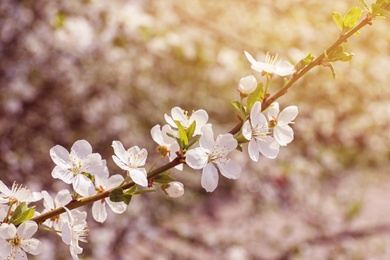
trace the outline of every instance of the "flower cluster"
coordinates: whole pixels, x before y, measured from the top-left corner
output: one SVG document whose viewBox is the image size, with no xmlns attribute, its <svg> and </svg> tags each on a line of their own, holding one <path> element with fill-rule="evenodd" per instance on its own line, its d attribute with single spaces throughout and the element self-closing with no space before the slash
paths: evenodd
<svg viewBox="0 0 390 260">
<path fill-rule="evenodd" d="M 174 167 L 179 170 L 183 170 L 183 164 L 195 170 L 202 170 L 199 183 L 208 192 L 212 192 L 217 188 L 220 174 L 229 179 L 239 179 L 242 170 L 231 154 L 235 150 L 241 150 L 243 145 L 248 144 L 249 157 L 254 161 L 258 161 L 261 154 L 268 158 L 274 158 L 278 155 L 280 146 L 285 146 L 293 140 L 294 136 L 291 126 L 298 113 L 297 106 L 289 106 L 279 113 L 279 105 L 276 101 L 263 112 L 261 101 L 265 99 L 267 92 L 254 76 L 250 75 L 241 79 L 238 88 L 241 100 L 233 102 L 242 120 L 237 129 L 228 133 L 217 134 L 216 138 L 206 110 L 200 109 L 189 113 L 178 106 L 171 109 L 171 115 L 164 114 L 166 124 L 161 127 L 158 123 L 150 131 L 152 139 L 157 143 L 156 151 L 159 155 L 156 160 L 168 158 L 170 162 L 158 169 L 152 171 L 157 161 L 147 171 L 145 167 L 149 151 L 136 145 L 126 149 L 121 142 L 116 140 L 112 142 L 113 153 L 112 160 L 125 174 L 110 174 L 106 162 L 99 153 L 94 153 L 91 144 L 85 140 L 77 140 L 69 150 L 57 144 L 49 151 L 55 166 L 51 173 L 52 177 L 70 185 L 73 190 L 62 189 L 54 197 L 46 191 L 32 192 L 26 188 L 15 184 L 10 189 L 0 180 L 0 259 L 27 259 L 26 252 L 37 256 L 42 250 L 42 242 L 32 237 L 40 225 L 58 234 L 69 248 L 72 258 L 76 260 L 83 250 L 79 242 L 87 242 L 86 238 L 89 232 L 87 221 L 87 212 L 78 210 L 75 204 L 89 199 L 92 204 L 92 217 L 98 222 L 102 223 L 108 218 L 107 208 L 118 214 L 125 212 L 132 196 L 161 189 L 163 193 L 172 198 L 181 197 L 184 193 L 184 185 L 171 176 L 169 169 Z M 295 72 L 287 62 L 280 62 L 275 58 L 268 57 L 265 63 L 255 61 L 253 57 L 245 53 L 253 68 L 269 78 L 273 75 L 286 76 Z M 36 211 L 36 207 L 28 204 L 43 199 L 43 211 Z M 55 216 L 45 217 L 45 215 L 58 209 L 62 210 Z M 43 216 L 41 221 L 36 220 Z"/>
</svg>

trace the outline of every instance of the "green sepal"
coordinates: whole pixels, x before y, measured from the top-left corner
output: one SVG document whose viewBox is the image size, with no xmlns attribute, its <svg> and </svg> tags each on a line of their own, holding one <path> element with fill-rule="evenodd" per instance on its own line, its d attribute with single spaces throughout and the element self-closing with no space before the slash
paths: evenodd
<svg viewBox="0 0 390 260">
<path fill-rule="evenodd" d="M 178 128 L 179 138 L 178 142 L 180 147 L 183 149 L 185 149 L 188 145 L 188 139 L 187 134 L 184 128 L 179 121 L 176 120 L 174 121 Z"/>
<path fill-rule="evenodd" d="M 347 31 L 348 31 L 354 27 L 359 21 L 361 17 L 362 13 L 362 11 L 360 7 L 356 6 L 350 9 L 344 17 L 344 26 L 346 30 Z"/>
<path fill-rule="evenodd" d="M 300 71 L 301 70 L 308 65 L 314 60 L 314 56 L 310 52 L 306 57 L 302 59 L 297 63 L 295 67 L 296 71 Z"/>
<path fill-rule="evenodd" d="M 32 208 L 28 208 L 25 202 L 24 202 L 18 206 L 17 207 L 12 215 L 10 222 L 11 223 L 17 226 L 18 225 L 25 221 L 29 220 L 33 217 L 35 210 Z"/>
<path fill-rule="evenodd" d="M 238 135 L 240 136 L 235 136 L 236 141 L 237 139 L 238 144 L 241 144 L 249 142 L 243 135 Z"/>
<path fill-rule="evenodd" d="M 240 144 L 236 147 L 236 151 L 237 150 L 241 152 L 243 151 L 243 149 L 241 145 Z"/>
<path fill-rule="evenodd" d="M 246 112 L 249 113 L 254 103 L 258 101 L 262 102 L 264 98 L 265 92 L 265 90 L 262 83 L 259 83 L 256 88 L 255 91 L 250 94 L 249 94 L 247 102 L 247 107 Z"/>
<path fill-rule="evenodd" d="M 332 17 L 337 26 L 339 27 L 342 32 L 344 28 L 344 23 L 343 18 L 341 14 L 337 12 L 333 12 L 332 15 Z"/>
<path fill-rule="evenodd" d="M 201 136 L 199 136 L 201 135 L 197 136 L 194 138 L 192 140 L 188 145 L 187 148 L 188 149 L 198 142 Z"/>
<path fill-rule="evenodd" d="M 161 184 L 165 184 L 175 181 L 175 180 L 172 176 L 171 177 L 169 172 L 164 172 L 159 175 L 155 177 L 154 176 L 154 181 Z"/>
</svg>

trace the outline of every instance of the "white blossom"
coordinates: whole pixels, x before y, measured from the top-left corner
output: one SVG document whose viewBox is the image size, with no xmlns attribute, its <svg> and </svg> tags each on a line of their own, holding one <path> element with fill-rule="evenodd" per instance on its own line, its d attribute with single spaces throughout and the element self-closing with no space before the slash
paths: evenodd
<svg viewBox="0 0 390 260">
<path fill-rule="evenodd" d="M 61 236 L 64 243 L 70 246 L 70 251 L 71 255 L 74 260 L 78 260 L 78 254 L 81 254 L 83 250 L 79 245 L 79 241 L 87 242 L 86 238 L 89 233 L 89 229 L 85 220 L 87 214 L 84 212 L 81 213 L 76 211 L 72 212 L 64 206 L 67 215 L 68 221 L 63 224 L 61 232 Z"/>
<path fill-rule="evenodd" d="M 268 158 L 276 158 L 279 152 L 280 145 L 276 142 L 274 138 L 268 135 L 269 133 L 268 125 L 267 121 L 265 117 L 261 112 L 261 103 L 257 101 L 253 106 L 250 113 L 250 119 L 243 123 L 242 132 L 243 136 L 249 141 L 248 150 L 249 155 L 252 160 L 257 162 L 259 158 L 259 152 Z"/>
<path fill-rule="evenodd" d="M 279 106 L 278 102 L 274 102 L 268 110 L 268 115 L 269 123 L 273 128 L 273 136 L 278 143 L 282 146 L 286 146 L 289 143 L 294 139 L 294 134 L 293 129 L 288 125 L 291 124 L 298 114 L 298 110 L 297 106 L 292 106 L 286 107 L 283 111 L 279 113 Z"/>
<path fill-rule="evenodd" d="M 218 171 L 227 178 L 231 179 L 235 179 L 239 178 L 241 172 L 241 168 L 239 164 L 227 157 L 228 153 L 236 148 L 238 143 L 234 138 L 232 134 L 223 134 L 218 136 L 214 142 L 213 130 L 209 124 L 202 128 L 203 134 L 199 140 L 200 147 L 187 151 L 186 156 L 186 162 L 192 169 L 203 169 L 202 173 L 201 184 L 206 191 L 211 192 L 215 190 L 218 184 L 218 178 L 219 180 Z"/>
<path fill-rule="evenodd" d="M 171 116 L 170 116 L 166 114 L 164 116 L 166 121 L 169 125 L 175 129 L 177 129 L 177 126 L 174 121 L 179 121 L 185 130 L 186 129 L 195 121 L 196 122 L 196 126 L 195 131 L 193 136 L 202 134 L 201 130 L 203 126 L 205 126 L 208 120 L 208 115 L 206 111 L 202 109 L 195 111 L 190 115 L 192 116 L 188 116 L 188 112 L 184 110 L 179 107 L 174 107 L 171 111 Z"/>
<path fill-rule="evenodd" d="M 112 157 L 115 163 L 122 169 L 128 171 L 130 177 L 135 183 L 145 187 L 148 185 L 147 176 L 145 168 L 139 168 L 140 166 L 144 166 L 148 155 L 146 149 L 141 149 L 137 146 L 134 146 L 125 151 L 125 149 L 120 141 L 113 141 L 112 146 L 114 149 L 115 156 L 114 154 Z"/>
<path fill-rule="evenodd" d="M 245 51 L 245 55 L 248 60 L 252 65 L 251 68 L 258 72 L 272 74 L 270 75 L 287 76 L 292 74 L 296 71 L 294 67 L 290 62 L 278 60 L 278 55 L 272 56 L 268 53 L 267 53 L 265 58 L 265 62 L 256 61 L 249 53 Z"/>
<path fill-rule="evenodd" d="M 4 223 L 0 225 L 0 255 L 1 259 L 18 259 L 16 260 L 28 259 L 26 252 L 33 255 L 37 255 L 41 253 L 42 249 L 42 243 L 38 239 L 32 238 L 38 228 L 37 222 L 32 221 L 25 221 L 16 228 L 13 224 Z"/>
<path fill-rule="evenodd" d="M 42 199 L 42 195 L 40 193 L 36 192 L 32 192 L 28 189 L 25 187 L 20 186 L 22 185 L 18 185 L 14 182 L 10 190 L 1 180 L 0 182 L 0 204 L 13 204 L 17 205 L 23 202 L 29 203 L 38 201 Z"/>
<path fill-rule="evenodd" d="M 68 184 L 72 184 L 74 190 L 79 194 L 83 196 L 88 196 L 89 191 L 94 188 L 92 181 L 82 173 L 88 173 L 94 175 L 103 176 L 107 173 L 104 172 L 105 164 L 99 153 L 92 153 L 92 146 L 85 140 L 79 140 L 74 143 L 71 149 L 70 154 L 64 147 L 57 145 L 50 149 L 50 155 L 57 166 L 53 169 L 52 174 L 53 178 L 58 178 Z"/>
</svg>

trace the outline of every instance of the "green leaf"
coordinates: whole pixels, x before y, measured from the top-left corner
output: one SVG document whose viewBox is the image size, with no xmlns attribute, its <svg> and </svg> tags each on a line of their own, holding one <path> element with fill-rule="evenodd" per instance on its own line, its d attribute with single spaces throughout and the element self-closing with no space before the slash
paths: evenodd
<svg viewBox="0 0 390 260">
<path fill-rule="evenodd" d="M 132 197 L 132 195 L 125 194 L 123 197 L 123 202 L 127 205 L 129 205 L 131 201 Z"/>
<path fill-rule="evenodd" d="M 128 189 L 124 191 L 124 194 L 127 194 L 132 195 L 137 191 L 138 185 L 134 185 Z"/>
<path fill-rule="evenodd" d="M 179 145 L 181 145 L 182 150 L 188 146 L 188 138 L 186 132 L 184 128 L 178 120 L 174 121 L 178 128 L 179 138 L 180 140 Z"/>
<path fill-rule="evenodd" d="M 25 221 L 29 220 L 34 216 L 34 212 L 35 212 L 33 208 L 29 208 L 27 209 L 17 218 L 12 222 L 14 225 L 18 225 Z"/>
<path fill-rule="evenodd" d="M 122 202 L 124 197 L 124 193 L 122 188 L 116 188 L 110 192 L 110 196 L 109 196 L 111 201 L 114 202 Z"/>
<path fill-rule="evenodd" d="M 165 184 L 175 181 L 175 178 L 171 177 L 169 172 L 165 172 L 161 174 L 154 178 L 155 182 L 162 184 Z"/>
<path fill-rule="evenodd" d="M 190 140 L 192 137 L 195 131 L 196 127 L 196 121 L 195 121 L 187 128 L 186 132 L 187 140 Z M 187 144 L 188 146 L 188 143 Z"/>
<path fill-rule="evenodd" d="M 362 13 L 362 11 L 360 7 L 356 6 L 354 7 L 352 7 L 347 13 L 344 18 L 344 25 L 347 30 L 349 30 L 353 28 L 359 21 L 361 17 Z"/>
<path fill-rule="evenodd" d="M 241 114 L 243 111 L 244 113 L 243 108 L 240 102 L 236 100 L 232 101 L 231 103 L 236 110 Z"/>
<path fill-rule="evenodd" d="M 301 70 L 308 65 L 314 60 L 314 56 L 310 52 L 307 56 L 298 62 L 295 67 L 297 71 L 300 71 Z"/>
<path fill-rule="evenodd" d="M 352 53 L 345 52 L 343 46 L 338 46 L 337 48 L 327 55 L 327 60 L 328 62 L 343 61 L 347 61 L 351 60 L 354 54 Z"/>
<path fill-rule="evenodd" d="M 332 15 L 333 19 L 336 24 L 340 29 L 341 30 L 345 29 L 344 28 L 344 23 L 343 18 L 341 14 L 337 12 L 333 12 Z"/>
<path fill-rule="evenodd" d="M 17 207 L 12 215 L 11 219 L 10 220 L 14 225 L 18 225 L 25 221 L 29 220 L 33 217 L 35 210 L 32 208 L 28 208 L 26 203 L 24 202 L 18 206 Z"/>
<path fill-rule="evenodd" d="M 249 113 L 254 103 L 258 101 L 262 102 L 264 98 L 265 92 L 265 90 L 262 83 L 259 83 L 257 86 L 256 90 L 253 92 L 248 96 L 247 105 L 247 113 Z"/>
</svg>

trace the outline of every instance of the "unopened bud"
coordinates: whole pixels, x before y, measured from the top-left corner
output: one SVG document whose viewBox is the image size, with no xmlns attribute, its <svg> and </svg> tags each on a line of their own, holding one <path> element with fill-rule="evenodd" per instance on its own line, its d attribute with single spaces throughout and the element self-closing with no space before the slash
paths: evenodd
<svg viewBox="0 0 390 260">
<path fill-rule="evenodd" d="M 184 185 L 180 182 L 174 181 L 162 186 L 163 191 L 169 196 L 175 198 L 181 197 L 184 193 Z"/>
<path fill-rule="evenodd" d="M 241 94 L 246 96 L 250 94 L 255 90 L 257 86 L 257 82 L 256 78 L 252 75 L 249 76 L 245 77 L 244 77 L 240 79 L 239 84 L 238 90 Z"/>
</svg>

